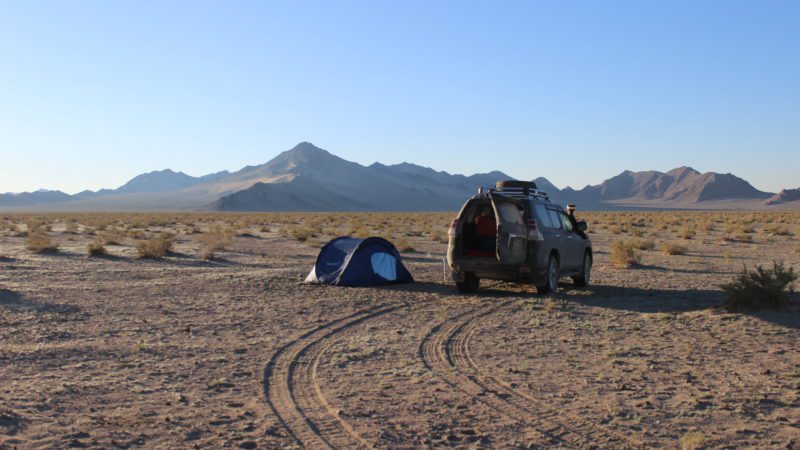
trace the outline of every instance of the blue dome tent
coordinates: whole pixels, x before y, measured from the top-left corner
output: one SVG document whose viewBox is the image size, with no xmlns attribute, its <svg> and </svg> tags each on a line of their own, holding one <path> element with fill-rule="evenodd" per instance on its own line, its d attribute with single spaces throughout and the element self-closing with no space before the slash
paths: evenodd
<svg viewBox="0 0 800 450">
<path fill-rule="evenodd" d="M 311 271 L 305 282 L 347 286 L 370 286 L 414 282 L 413 278 L 403 264 L 399 253 L 390 241 L 377 237 L 370 237 L 365 239 L 348 237 L 339 237 L 326 244 L 321 250 Z"/>
</svg>

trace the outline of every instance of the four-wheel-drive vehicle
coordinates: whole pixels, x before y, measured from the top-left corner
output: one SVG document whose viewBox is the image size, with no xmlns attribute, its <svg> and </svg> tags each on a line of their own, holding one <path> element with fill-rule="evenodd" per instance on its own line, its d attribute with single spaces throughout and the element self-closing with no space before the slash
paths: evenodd
<svg viewBox="0 0 800 450">
<path fill-rule="evenodd" d="M 586 233 L 586 221 L 577 221 L 574 216 L 574 205 L 568 210 L 550 200 L 546 194 L 536 189 L 535 183 L 522 181 L 498 181 L 493 189 L 480 188 L 478 193 L 467 201 L 450 227 L 447 260 L 459 292 L 468 293 L 477 291 L 481 279 L 489 279 L 528 282 L 537 285 L 537 292 L 546 293 L 555 292 L 560 278 L 570 276 L 577 286 L 589 285 L 592 262 L 592 244 Z"/>
</svg>

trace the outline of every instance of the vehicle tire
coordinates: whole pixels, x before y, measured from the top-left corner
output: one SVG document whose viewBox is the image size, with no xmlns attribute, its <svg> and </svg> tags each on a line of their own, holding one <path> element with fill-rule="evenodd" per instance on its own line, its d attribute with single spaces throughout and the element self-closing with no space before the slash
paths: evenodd
<svg viewBox="0 0 800 450">
<path fill-rule="evenodd" d="M 585 253 L 582 268 L 580 273 L 578 276 L 572 277 L 575 285 L 579 287 L 584 287 L 589 286 L 590 282 L 591 271 L 592 263 L 592 258 L 589 252 Z"/>
<path fill-rule="evenodd" d="M 476 277 L 474 273 L 470 272 L 466 272 L 464 277 L 464 281 L 456 282 L 456 286 L 459 293 L 465 294 L 469 294 L 477 292 L 479 287 L 480 279 Z"/>
<path fill-rule="evenodd" d="M 558 284 L 559 277 L 558 272 L 559 271 L 557 258 L 555 256 L 551 255 L 549 259 L 546 273 L 545 284 L 543 285 L 537 286 L 537 292 L 541 294 L 556 293 Z"/>
</svg>

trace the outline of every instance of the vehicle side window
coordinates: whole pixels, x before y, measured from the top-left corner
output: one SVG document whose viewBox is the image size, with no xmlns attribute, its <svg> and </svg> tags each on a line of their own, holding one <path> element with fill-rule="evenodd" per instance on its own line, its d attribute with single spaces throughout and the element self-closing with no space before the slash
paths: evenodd
<svg viewBox="0 0 800 450">
<path fill-rule="evenodd" d="M 524 224 L 522 213 L 516 205 L 512 203 L 507 203 L 499 202 L 495 205 L 500 216 L 500 220 L 504 223 Z"/>
<path fill-rule="evenodd" d="M 534 208 L 535 218 L 540 226 L 547 229 L 552 229 L 553 227 L 550 220 L 547 210 L 544 205 L 538 204 L 534 204 Z"/>
<path fill-rule="evenodd" d="M 565 230 L 572 232 L 573 230 L 573 226 L 568 216 L 564 212 L 560 212 L 559 214 L 561 218 Z"/>
<path fill-rule="evenodd" d="M 547 211 L 549 215 L 552 224 L 552 228 L 555 229 L 561 229 L 562 225 L 560 219 L 559 220 L 559 215 L 556 211 L 548 209 Z"/>
</svg>

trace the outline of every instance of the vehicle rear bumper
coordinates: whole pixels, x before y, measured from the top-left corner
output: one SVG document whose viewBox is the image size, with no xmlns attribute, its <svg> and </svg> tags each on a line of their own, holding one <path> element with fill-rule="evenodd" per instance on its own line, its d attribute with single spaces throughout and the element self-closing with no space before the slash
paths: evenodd
<svg viewBox="0 0 800 450">
<path fill-rule="evenodd" d="M 468 272 L 474 273 L 478 278 L 503 280 L 512 281 L 523 281 L 537 283 L 544 283 L 546 269 L 534 270 L 528 265 L 504 265 L 494 261 L 486 261 L 485 258 L 459 258 L 450 265 L 451 276 L 456 281 L 464 281 L 464 275 Z"/>
</svg>

